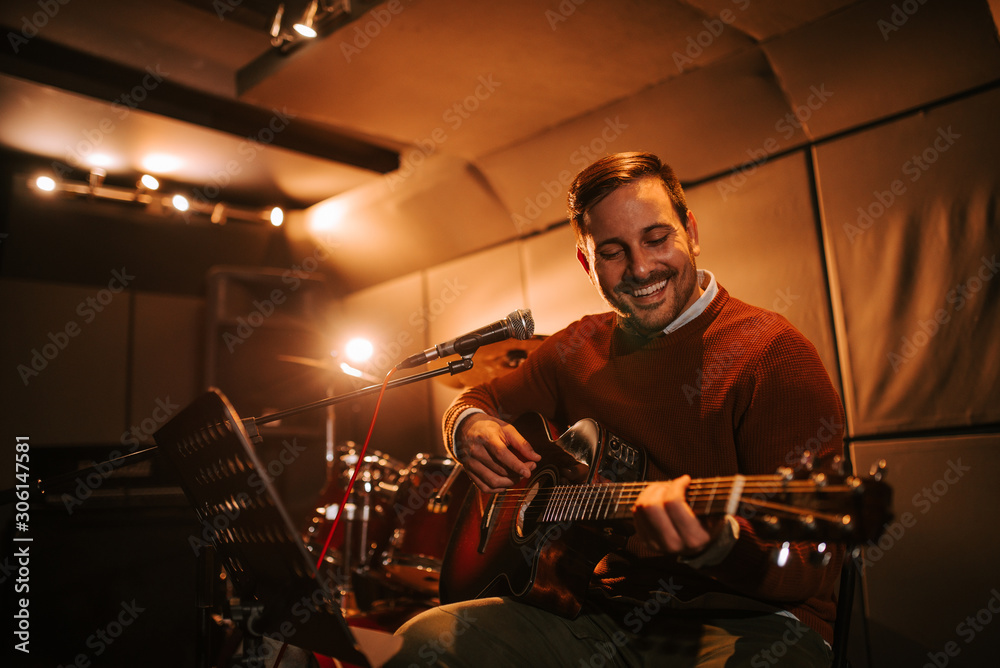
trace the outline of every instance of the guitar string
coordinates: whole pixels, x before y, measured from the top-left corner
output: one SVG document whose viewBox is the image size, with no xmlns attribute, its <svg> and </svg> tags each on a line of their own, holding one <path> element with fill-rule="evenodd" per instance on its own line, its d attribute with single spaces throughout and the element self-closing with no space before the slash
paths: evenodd
<svg viewBox="0 0 1000 668">
<path fill-rule="evenodd" d="M 536 489 L 533 503 L 546 510 L 553 499 L 564 507 L 555 509 L 557 515 L 568 511 L 571 516 L 576 513 L 589 515 L 590 508 L 580 506 L 580 502 L 596 505 L 601 509 L 607 503 L 606 517 L 611 503 L 615 503 L 615 512 L 622 513 L 621 504 L 628 503 L 626 510 L 630 513 L 632 505 L 649 482 L 636 482 L 598 485 L 560 485 Z M 848 485 L 836 484 L 817 485 L 808 481 L 783 481 L 777 484 L 773 476 L 764 480 L 749 478 L 743 489 L 744 498 L 749 490 L 759 493 L 764 489 L 771 495 L 796 492 L 796 488 L 809 491 L 842 492 L 853 492 L 856 488 Z M 748 506 L 766 507 L 780 513 L 804 517 L 810 516 L 839 523 L 841 517 L 806 508 L 802 509 L 784 504 L 779 504 L 760 499 L 742 498 L 741 503 Z M 711 501 L 718 497 L 720 502 L 726 501 L 727 492 L 732 492 L 733 485 L 713 483 L 710 490 L 688 490 L 687 499 L 694 507 L 700 501 Z M 532 490 L 516 488 L 502 492 L 503 496 L 496 505 L 501 512 L 522 506 L 525 495 Z M 576 501 L 574 507 L 565 507 L 567 501 Z M 719 478 L 718 481 L 733 480 L 730 478 Z M 705 483 L 698 487 L 709 487 Z M 710 506 L 706 502 L 705 511 Z"/>
</svg>

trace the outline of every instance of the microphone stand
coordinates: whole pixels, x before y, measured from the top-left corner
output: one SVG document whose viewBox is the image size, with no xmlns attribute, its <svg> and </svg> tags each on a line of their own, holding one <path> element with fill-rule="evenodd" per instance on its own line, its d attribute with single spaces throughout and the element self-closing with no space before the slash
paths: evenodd
<svg viewBox="0 0 1000 668">
<path fill-rule="evenodd" d="M 376 384 L 351 392 L 333 397 L 330 397 L 297 407 L 280 411 L 256 418 L 249 418 L 243 422 L 253 421 L 254 426 L 272 422 L 304 412 L 318 408 L 334 405 L 353 399 L 375 393 L 381 390 L 382 384 Z M 454 375 L 471 369 L 473 365 L 471 353 L 442 367 L 392 381 L 386 384 L 386 389 L 389 389 L 421 381 L 443 375 L 447 373 Z"/>
<path fill-rule="evenodd" d="M 124 455 L 74 471 L 49 477 L 47 480 L 37 479 L 33 489 L 43 496 L 67 483 L 94 472 L 106 477 L 114 470 L 127 463 L 131 464 L 149 459 L 157 454 L 158 446 L 151 446 L 142 450 Z M 258 446 L 262 441 L 258 426 L 315 409 L 334 405 L 379 392 L 383 385 L 377 384 L 364 387 L 355 391 L 255 418 L 246 418 L 242 421 L 253 443 Z M 406 385 L 443 375 L 447 373 L 453 375 L 469 370 L 473 367 L 472 352 L 441 367 L 395 380 L 386 384 L 386 390 Z M 13 504 L 17 500 L 15 487 L 0 491 L 0 505 Z"/>
</svg>

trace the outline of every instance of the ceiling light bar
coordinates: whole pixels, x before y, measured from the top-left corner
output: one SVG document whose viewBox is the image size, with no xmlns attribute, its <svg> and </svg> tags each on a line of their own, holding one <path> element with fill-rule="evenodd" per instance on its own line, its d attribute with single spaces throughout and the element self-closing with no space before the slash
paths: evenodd
<svg viewBox="0 0 1000 668">
<path fill-rule="evenodd" d="M 179 192 L 161 195 L 155 192 L 161 184 L 148 173 L 137 181 L 135 189 L 103 184 L 106 173 L 103 169 L 93 168 L 86 182 L 55 178 L 47 174 L 40 175 L 33 179 L 27 179 L 28 186 L 46 196 L 60 193 L 92 200 L 105 200 L 138 204 L 146 207 L 147 212 L 169 215 L 171 211 L 177 211 L 186 218 L 195 215 L 207 217 L 212 223 L 222 225 L 231 220 L 252 223 L 268 223 L 275 227 L 281 227 L 286 214 L 281 207 L 253 208 L 242 207 L 222 202 L 206 202 L 190 198 Z"/>
</svg>

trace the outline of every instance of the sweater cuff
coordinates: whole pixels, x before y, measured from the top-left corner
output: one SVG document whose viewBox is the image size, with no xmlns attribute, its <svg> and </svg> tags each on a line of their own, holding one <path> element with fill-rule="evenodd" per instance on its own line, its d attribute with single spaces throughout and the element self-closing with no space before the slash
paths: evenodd
<svg viewBox="0 0 1000 668">
<path fill-rule="evenodd" d="M 446 434 L 446 440 L 445 445 L 449 455 L 457 461 L 458 459 L 455 449 L 455 444 L 459 427 L 466 418 L 476 413 L 486 413 L 483 410 L 475 407 L 469 406 L 464 409 L 454 418 L 453 425 L 449 433 Z"/>
<path fill-rule="evenodd" d="M 703 551 L 697 555 L 690 558 L 679 557 L 679 561 L 693 568 L 698 569 L 709 566 L 715 566 L 722 562 L 729 554 L 739 537 L 740 527 L 734 515 L 726 515 L 724 524 L 719 534 L 711 544 Z"/>
</svg>

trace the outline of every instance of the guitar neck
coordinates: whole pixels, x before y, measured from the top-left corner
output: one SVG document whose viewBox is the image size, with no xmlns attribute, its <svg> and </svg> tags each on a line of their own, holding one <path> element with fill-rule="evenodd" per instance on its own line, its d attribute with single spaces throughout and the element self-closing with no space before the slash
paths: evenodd
<svg viewBox="0 0 1000 668">
<path fill-rule="evenodd" d="M 738 476 L 692 479 L 686 493 L 686 500 L 696 515 L 705 516 L 736 513 L 740 508 L 749 506 L 761 511 L 789 515 L 804 519 L 812 517 L 842 524 L 841 517 L 806 508 L 798 508 L 774 500 L 780 495 L 781 500 L 790 494 L 814 494 L 818 491 L 835 494 L 850 493 L 854 488 L 847 484 L 826 484 L 821 480 L 793 480 L 781 475 Z M 582 485 L 558 485 L 550 488 L 550 496 L 538 518 L 544 522 L 593 521 L 598 522 L 630 519 L 636 499 L 651 482 L 631 482 Z"/>
</svg>

